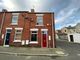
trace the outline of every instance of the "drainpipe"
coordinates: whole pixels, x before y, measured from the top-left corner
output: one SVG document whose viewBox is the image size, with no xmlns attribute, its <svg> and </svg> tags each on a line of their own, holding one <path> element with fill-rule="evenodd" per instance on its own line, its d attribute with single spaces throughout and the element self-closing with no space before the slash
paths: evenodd
<svg viewBox="0 0 80 60">
<path fill-rule="evenodd" d="M 22 15 L 24 19 L 24 23 L 23 30 L 24 31 L 25 27 L 26 20 L 27 21 L 29 21 L 29 42 L 30 40 L 30 32 L 31 22 L 33 22 L 33 19 L 29 16 L 30 15 L 26 16 L 26 12 L 25 15 Z M 27 11 L 27 13 L 28 13 L 28 12 Z M 23 33 L 24 33 L 24 32 L 23 32 Z"/>
<path fill-rule="evenodd" d="M 2 33 L 2 29 L 5 18 L 5 14 L 6 10 L 4 8 L 2 12 L 3 12 L 2 20 L 0 28 L 0 37 Z"/>
<path fill-rule="evenodd" d="M 54 13 L 52 13 L 52 40 L 53 40 L 53 47 L 56 47 L 56 41 L 55 41 L 55 21 L 54 21 Z M 53 24 L 54 23 L 54 24 Z M 54 26 L 53 26 L 54 25 Z M 54 32 L 53 32 L 54 31 Z"/>
</svg>

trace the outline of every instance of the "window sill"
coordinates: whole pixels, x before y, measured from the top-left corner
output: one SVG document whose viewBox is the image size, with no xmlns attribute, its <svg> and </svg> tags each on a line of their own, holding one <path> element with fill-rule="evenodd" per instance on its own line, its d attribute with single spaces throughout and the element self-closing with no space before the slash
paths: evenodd
<svg viewBox="0 0 80 60">
<path fill-rule="evenodd" d="M 38 26 L 45 26 L 43 25 L 35 25 Z"/>
<path fill-rule="evenodd" d="M 28 42 L 31 44 L 38 44 L 38 41 L 30 41 L 32 42 Z"/>
<path fill-rule="evenodd" d="M 21 40 L 15 40 L 12 42 L 21 42 Z"/>
<path fill-rule="evenodd" d="M 19 25 L 16 23 L 11 23 L 11 25 Z"/>
</svg>

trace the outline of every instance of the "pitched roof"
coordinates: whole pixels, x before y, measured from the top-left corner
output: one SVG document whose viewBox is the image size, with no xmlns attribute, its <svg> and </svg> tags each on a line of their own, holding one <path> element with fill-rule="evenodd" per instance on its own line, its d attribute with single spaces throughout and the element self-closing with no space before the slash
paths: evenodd
<svg viewBox="0 0 80 60">
<path fill-rule="evenodd" d="M 75 25 L 74 27 L 70 26 L 64 28 L 71 29 L 75 29 Z"/>
<path fill-rule="evenodd" d="M 76 26 L 80 26 L 80 22 L 79 24 L 78 22 Z"/>
</svg>

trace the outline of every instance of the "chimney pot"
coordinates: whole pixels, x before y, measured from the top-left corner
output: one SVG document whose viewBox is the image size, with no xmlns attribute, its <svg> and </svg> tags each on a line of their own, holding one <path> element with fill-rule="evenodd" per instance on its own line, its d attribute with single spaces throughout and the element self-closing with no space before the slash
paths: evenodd
<svg viewBox="0 0 80 60">
<path fill-rule="evenodd" d="M 35 12 L 34 9 L 31 9 L 31 12 Z"/>
</svg>

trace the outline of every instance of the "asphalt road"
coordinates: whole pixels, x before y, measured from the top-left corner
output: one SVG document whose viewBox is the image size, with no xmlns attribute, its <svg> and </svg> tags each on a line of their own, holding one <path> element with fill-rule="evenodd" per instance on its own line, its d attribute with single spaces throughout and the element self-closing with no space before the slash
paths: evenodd
<svg viewBox="0 0 80 60">
<path fill-rule="evenodd" d="M 73 43 L 65 41 L 58 41 L 56 42 L 57 46 L 58 47 L 59 47 L 63 49 L 68 53 L 69 53 L 69 55 L 65 57 L 61 57 L 61 60 L 80 60 L 80 44 L 78 43 Z"/>
<path fill-rule="evenodd" d="M 65 51 L 69 53 L 69 55 L 74 56 L 75 56 L 80 53 L 80 44 L 78 43 L 73 43 L 65 41 L 58 41 L 56 42 L 57 46 L 58 47 L 59 47 L 65 50 L 67 50 Z"/>
<path fill-rule="evenodd" d="M 0 54 L 0 60 L 52 60 L 57 59 L 55 57 L 51 57 L 43 56 L 18 56 L 8 55 L 4 55 Z"/>
<path fill-rule="evenodd" d="M 59 47 L 65 50 L 66 50 L 67 54 L 68 53 L 70 54 L 68 56 L 60 57 L 54 57 L 40 56 L 20 56 L 6 55 L 0 54 L 0 60 L 80 60 L 80 44 L 71 43 L 63 41 L 57 41 L 57 47 Z"/>
</svg>

